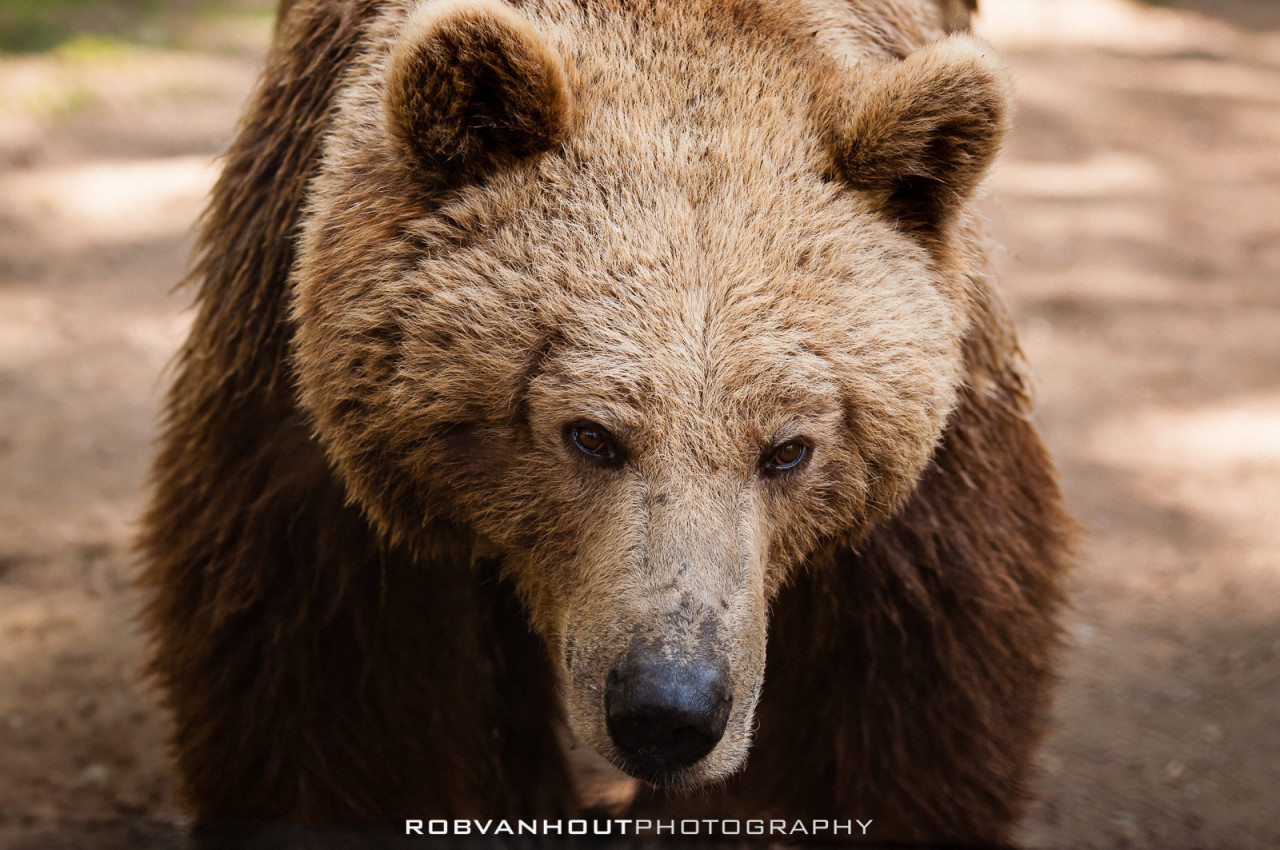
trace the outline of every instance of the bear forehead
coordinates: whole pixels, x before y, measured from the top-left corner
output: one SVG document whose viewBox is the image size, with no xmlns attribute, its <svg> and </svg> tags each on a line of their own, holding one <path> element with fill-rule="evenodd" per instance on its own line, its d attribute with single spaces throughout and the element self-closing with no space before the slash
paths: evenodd
<svg viewBox="0 0 1280 850">
<path fill-rule="evenodd" d="M 833 358 L 808 342 L 818 334 L 778 317 L 763 316 L 755 321 L 713 303 L 710 290 L 694 290 L 631 319 L 602 311 L 595 315 L 578 314 L 572 327 L 559 330 L 544 348 L 535 379 L 546 383 L 546 394 L 588 406 L 621 404 L 652 417 L 665 410 L 703 416 L 720 413 L 742 419 L 756 409 L 774 418 L 780 415 L 818 414 L 837 405 L 840 394 Z"/>
<path fill-rule="evenodd" d="M 814 51 L 799 52 L 777 39 L 764 38 L 719 17 L 692 17 L 665 21 L 660 25 L 638 26 L 619 39 L 617 21 L 609 21 L 597 31 L 579 26 L 551 30 L 567 60 L 567 74 L 574 101 L 574 120 L 562 152 L 569 164 L 584 163 L 613 172 L 621 182 L 642 192 L 656 185 L 681 190 L 690 203 L 697 204 L 703 191 L 752 193 L 752 178 L 796 179 L 827 167 L 828 156 L 814 126 L 819 98 L 842 72 Z"/>
<path fill-rule="evenodd" d="M 749 443 L 776 438 L 799 420 L 828 422 L 870 384 L 893 384 L 913 397 L 930 394 L 910 364 L 951 352 L 957 331 L 955 309 L 933 280 L 926 253 L 853 197 L 811 173 L 792 178 L 768 174 L 748 189 L 731 175 L 720 177 L 726 187 L 694 203 L 680 186 L 656 184 L 646 193 L 629 190 L 631 175 L 549 157 L 537 171 L 505 176 L 459 198 L 443 216 L 454 221 L 490 221 L 488 226 L 467 234 L 468 244 L 422 261 L 405 282 L 420 304 L 412 324 L 420 333 L 454 318 L 461 303 L 471 304 L 472 335 L 523 341 L 512 350 L 541 351 L 533 397 L 590 418 L 653 432 L 691 423 L 734 423 Z M 495 216 L 462 210 L 470 204 L 501 207 Z"/>
<path fill-rule="evenodd" d="M 813 385 L 872 348 L 884 352 L 921 347 L 931 334 L 951 334 L 953 308 L 933 279 L 924 253 L 875 216 L 829 198 L 782 201 L 786 185 L 768 188 L 753 207 L 730 197 L 696 208 L 677 194 L 655 189 L 654 197 L 604 204 L 558 197 L 553 183 L 528 184 L 530 198 L 520 204 L 504 203 L 506 220 L 491 229 L 468 233 L 469 244 L 422 260 L 403 281 L 420 305 L 413 324 L 421 328 L 452 320 L 463 303 L 479 324 L 499 322 L 544 350 L 544 360 L 573 360 L 577 374 L 596 372 L 627 379 L 640 395 L 661 376 L 687 384 L 695 371 L 720 386 L 773 385 L 793 380 Z M 790 216 L 769 208 L 772 204 L 789 206 Z"/>
</svg>

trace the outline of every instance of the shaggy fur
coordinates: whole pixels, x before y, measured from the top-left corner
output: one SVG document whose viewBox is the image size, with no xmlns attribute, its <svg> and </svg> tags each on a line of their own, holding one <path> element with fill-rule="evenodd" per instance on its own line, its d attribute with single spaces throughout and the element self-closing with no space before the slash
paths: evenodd
<svg viewBox="0 0 1280 850">
<path fill-rule="evenodd" d="M 1025 799 L 1028 764 L 1046 717 L 1067 527 L 1048 460 L 1031 427 L 1015 341 L 991 292 L 970 203 L 1007 129 L 1008 81 L 983 44 L 945 31 L 963 22 L 961 4 L 910 0 L 865 2 L 529 0 L 513 8 L 495 0 L 288 0 L 266 73 L 215 192 L 201 242 L 199 314 L 179 364 L 145 537 L 156 673 L 169 696 L 182 792 L 200 819 L 388 823 L 402 817 L 541 816 L 573 811 L 571 784 L 558 739 L 563 727 L 627 770 L 604 725 L 603 682 L 633 644 L 648 641 L 674 656 L 723 659 L 734 697 L 724 739 L 705 759 L 662 780 L 672 787 L 718 786 L 712 797 L 643 796 L 636 810 L 814 817 L 874 816 L 879 840 L 1004 841 Z M 589 463 L 566 436 L 581 421 L 604 425 L 619 443 L 616 466 Z M 803 466 L 784 475 L 760 472 L 773 447 L 797 439 L 811 447 Z"/>
</svg>

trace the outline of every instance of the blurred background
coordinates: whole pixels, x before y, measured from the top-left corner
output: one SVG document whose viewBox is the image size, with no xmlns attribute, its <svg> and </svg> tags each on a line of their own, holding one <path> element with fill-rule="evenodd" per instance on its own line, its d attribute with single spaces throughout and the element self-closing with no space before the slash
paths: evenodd
<svg viewBox="0 0 1280 850">
<path fill-rule="evenodd" d="M 1275 0 L 984 0 L 976 29 L 1000 47 L 1015 74 L 1020 104 L 1016 131 L 994 175 L 989 209 L 1003 284 L 1035 373 L 1041 426 L 1058 460 L 1072 508 L 1086 527 L 1053 738 L 1041 758 L 1041 801 L 1027 822 L 1025 839 L 1034 848 L 1280 848 L 1280 405 L 1280 3 Z M 138 602 L 128 541 L 138 512 L 167 361 L 186 332 L 188 294 L 172 289 L 185 272 L 190 232 L 271 36 L 273 2 L 257 0 L 0 0 L 0 848 L 140 847 L 173 842 L 181 823 L 165 771 L 163 716 L 137 674 L 143 645 L 130 620 Z"/>
</svg>

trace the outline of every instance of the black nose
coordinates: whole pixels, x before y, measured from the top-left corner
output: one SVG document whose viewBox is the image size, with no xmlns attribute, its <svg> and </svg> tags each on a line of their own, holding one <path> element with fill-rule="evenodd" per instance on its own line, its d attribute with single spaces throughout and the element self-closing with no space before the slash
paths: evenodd
<svg viewBox="0 0 1280 850">
<path fill-rule="evenodd" d="M 621 667 L 610 672 L 606 683 L 605 702 L 608 732 L 624 757 L 627 771 L 638 778 L 661 785 L 666 775 L 694 763 L 712 751 L 723 735 L 732 703 L 727 672 L 724 664 L 692 660 L 667 660 L 661 652 L 633 652 Z"/>
</svg>

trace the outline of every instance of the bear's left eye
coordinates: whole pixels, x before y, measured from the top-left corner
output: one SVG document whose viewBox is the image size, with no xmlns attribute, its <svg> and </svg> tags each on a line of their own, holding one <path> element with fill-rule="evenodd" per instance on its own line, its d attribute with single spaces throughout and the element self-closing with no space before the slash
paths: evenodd
<svg viewBox="0 0 1280 850">
<path fill-rule="evenodd" d="M 809 453 L 809 447 L 804 443 L 797 441 L 788 441 L 774 448 L 764 459 L 761 464 L 762 471 L 768 474 L 774 474 L 791 470 L 796 468 L 805 460 Z"/>
</svg>

